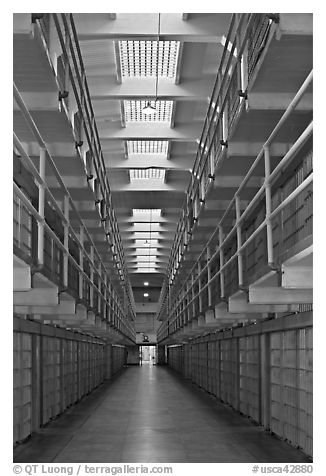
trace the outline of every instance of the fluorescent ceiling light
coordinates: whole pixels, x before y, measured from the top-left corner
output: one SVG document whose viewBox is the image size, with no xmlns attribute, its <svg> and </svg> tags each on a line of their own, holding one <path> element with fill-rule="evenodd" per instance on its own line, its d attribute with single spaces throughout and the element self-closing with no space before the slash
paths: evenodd
<svg viewBox="0 0 326 476">
<path fill-rule="evenodd" d="M 142 114 L 149 115 L 153 115 L 157 113 L 158 112 L 156 109 L 156 102 L 155 100 L 153 105 L 151 101 L 147 101 L 146 105 L 142 108 Z"/>
</svg>

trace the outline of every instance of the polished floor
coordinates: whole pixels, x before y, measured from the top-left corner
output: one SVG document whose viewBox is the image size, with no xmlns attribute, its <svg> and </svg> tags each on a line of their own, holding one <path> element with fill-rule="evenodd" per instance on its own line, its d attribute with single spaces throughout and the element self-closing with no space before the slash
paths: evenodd
<svg viewBox="0 0 326 476">
<path fill-rule="evenodd" d="M 141 367 L 133 366 L 120 373 L 113 381 L 105 384 L 37 433 L 26 443 L 17 446 L 14 452 L 14 462 L 75 463 L 81 462 L 98 463 L 143 462 L 202 463 L 281 462 L 304 462 L 309 460 L 301 452 L 272 436 L 240 415 L 199 389 L 189 382 L 179 378 L 174 372 L 165 367 L 158 367 L 147 364 Z"/>
</svg>

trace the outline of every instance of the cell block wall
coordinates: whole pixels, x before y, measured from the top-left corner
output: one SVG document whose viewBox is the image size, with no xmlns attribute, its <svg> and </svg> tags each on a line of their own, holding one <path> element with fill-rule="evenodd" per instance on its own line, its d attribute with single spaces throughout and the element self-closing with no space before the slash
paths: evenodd
<svg viewBox="0 0 326 476">
<path fill-rule="evenodd" d="M 31 432 L 32 424 L 31 417 L 32 387 L 32 337 L 24 333 L 19 334 L 14 334 L 13 339 L 13 404 L 14 408 L 13 413 L 13 432 L 14 440 L 23 439 L 27 437 Z"/>
<path fill-rule="evenodd" d="M 272 333 L 270 337 L 271 359 L 271 430 L 296 446 L 303 448 L 308 454 L 312 454 L 312 328 L 303 329 Z"/>
<path fill-rule="evenodd" d="M 105 378 L 109 378 L 126 364 L 126 351 L 124 346 L 112 346 L 97 338 L 48 326 L 23 319 L 16 316 L 14 320 L 13 349 L 13 402 L 14 406 L 13 425 L 13 438 L 16 443 L 24 440 L 35 431 L 59 415 L 69 407 L 103 383 Z M 109 346 L 111 351 L 106 352 Z"/>
<path fill-rule="evenodd" d="M 260 375 L 260 359 L 259 336 L 257 335 L 239 338 L 239 391 L 240 411 L 245 414 L 251 417 L 256 421 L 260 421 L 260 389 L 259 385 Z"/>
<path fill-rule="evenodd" d="M 312 456 L 312 350 L 312 311 L 286 316 L 261 323 L 259 329 L 256 324 L 231 331 L 222 331 L 195 338 L 187 343 L 168 347 L 168 365 L 208 392 L 288 442 L 292 445 L 300 448 L 308 455 Z"/>
</svg>

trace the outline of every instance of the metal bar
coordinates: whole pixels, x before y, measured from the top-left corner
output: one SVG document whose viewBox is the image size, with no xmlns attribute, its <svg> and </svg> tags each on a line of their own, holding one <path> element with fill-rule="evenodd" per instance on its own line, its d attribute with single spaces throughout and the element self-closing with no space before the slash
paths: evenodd
<svg viewBox="0 0 326 476">
<path fill-rule="evenodd" d="M 116 62 L 116 73 L 117 83 L 120 84 L 122 83 L 122 71 L 121 67 L 120 54 L 119 43 L 118 41 L 114 41 L 115 58 Z"/>
<path fill-rule="evenodd" d="M 90 262 L 93 266 L 94 264 L 94 248 L 91 244 L 90 249 Z M 90 297 L 90 301 L 91 307 L 93 306 L 94 302 L 94 292 L 93 288 L 91 288 Z M 94 276 L 94 271 L 95 267 L 91 266 L 90 269 L 90 279 L 93 284 Z"/>
<path fill-rule="evenodd" d="M 282 170 L 289 161 L 293 156 L 302 146 L 306 141 L 312 134 L 313 130 L 313 122 L 311 122 L 288 151 L 283 158 L 271 173 L 270 176 L 270 181 L 271 181 L 276 178 L 277 174 L 282 171 Z"/>
<path fill-rule="evenodd" d="M 270 145 L 277 133 L 288 118 L 293 110 L 294 110 L 308 88 L 313 78 L 313 71 L 311 71 L 300 88 L 291 102 L 273 130 L 269 136 L 269 137 L 265 143 L 264 146 Z"/>
<path fill-rule="evenodd" d="M 177 86 L 180 82 L 181 64 L 182 57 L 184 46 L 184 41 L 180 42 L 177 61 L 176 67 L 175 78 L 175 83 Z"/>
<path fill-rule="evenodd" d="M 18 243 L 19 249 L 21 246 L 21 228 L 22 220 L 21 205 L 21 201 L 18 196 L 17 198 L 18 202 L 17 203 L 18 207 L 17 209 L 17 213 L 18 231 L 17 229 L 18 237 Z"/>
<path fill-rule="evenodd" d="M 224 237 L 223 229 L 221 225 L 218 227 L 219 233 L 219 250 L 220 268 L 222 268 L 223 270 L 224 262 L 224 253 L 222 245 Z M 225 298 L 225 283 L 224 270 L 220 272 L 220 284 L 221 298 Z"/>
<path fill-rule="evenodd" d="M 200 261 L 199 260 L 197 268 L 198 270 L 198 277 L 195 281 L 198 279 L 198 286 L 199 290 L 198 294 L 199 298 L 199 313 L 203 312 L 202 311 L 202 290 L 202 282 L 201 278 L 202 266 Z M 186 294 L 187 296 L 188 291 L 187 289 Z"/>
<path fill-rule="evenodd" d="M 64 197 L 64 214 L 66 221 L 64 225 L 64 247 L 66 251 L 64 255 L 63 262 L 63 281 L 64 287 L 68 288 L 68 266 L 69 244 L 69 224 L 68 226 L 69 220 L 69 198 L 66 194 Z"/>
<path fill-rule="evenodd" d="M 283 200 L 283 202 L 276 208 L 272 211 L 270 215 L 270 219 L 272 219 L 281 211 L 295 198 L 313 181 L 313 173 L 311 173 L 291 194 Z"/>
<path fill-rule="evenodd" d="M 43 219 L 36 210 L 31 203 L 26 197 L 15 182 L 13 182 L 14 193 L 16 193 L 21 201 L 23 202 L 26 207 L 38 222 L 40 222 L 44 221 L 44 217 Z"/>
<path fill-rule="evenodd" d="M 211 276 L 211 269 L 210 262 L 211 254 L 209 246 L 207 248 L 207 256 L 206 254 L 207 262 L 207 281 L 210 282 Z M 212 289 L 210 283 L 208 286 L 208 306 L 211 307 L 212 303 Z"/>
<path fill-rule="evenodd" d="M 240 199 L 238 195 L 236 195 L 235 203 L 236 205 L 236 220 L 237 224 L 236 228 L 237 234 L 237 239 L 238 261 L 238 283 L 240 287 L 243 286 L 243 266 L 242 255 L 240 251 L 242 243 L 241 228 L 240 219 L 241 215 L 240 204 Z"/>
<path fill-rule="evenodd" d="M 79 273 L 79 298 L 82 299 L 83 297 L 83 274 L 81 273 Z M 82 270 L 83 268 L 83 264 L 84 256 L 81 248 L 79 248 L 79 265 Z M 84 245 L 84 227 L 80 227 L 80 233 L 79 237 L 82 248 Z"/>
<path fill-rule="evenodd" d="M 265 144 L 264 149 L 265 173 L 265 193 L 266 215 L 266 226 L 267 246 L 267 250 L 268 264 L 272 266 L 274 261 L 273 254 L 273 234 L 271 218 L 270 217 L 272 209 L 272 197 L 271 193 L 270 172 L 270 153 L 269 146 Z"/>
<path fill-rule="evenodd" d="M 44 261 L 44 218 L 45 196 L 44 180 L 45 178 L 45 164 L 46 152 L 44 148 L 40 148 L 39 165 L 39 172 L 43 183 L 38 184 L 38 214 L 42 217 L 42 221 L 38 222 L 38 239 L 37 246 L 38 244 L 37 253 L 38 264 L 43 265 Z"/>
</svg>

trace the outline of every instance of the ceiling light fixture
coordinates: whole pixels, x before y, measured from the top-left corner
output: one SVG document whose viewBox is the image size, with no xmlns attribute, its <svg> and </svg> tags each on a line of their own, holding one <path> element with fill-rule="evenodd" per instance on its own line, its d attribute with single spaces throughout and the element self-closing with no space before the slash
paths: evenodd
<svg viewBox="0 0 326 476">
<path fill-rule="evenodd" d="M 143 109 L 142 108 L 142 113 L 146 115 L 152 115 L 156 114 L 157 110 L 156 111 L 155 102 L 153 107 L 151 104 L 151 101 L 147 101 L 147 102 Z M 156 98 L 155 101 L 156 103 Z"/>
<path fill-rule="evenodd" d="M 158 15 L 158 25 L 157 46 L 157 55 L 156 70 L 155 91 L 155 97 L 154 106 L 152 106 L 151 101 L 147 101 L 145 106 L 142 110 L 142 113 L 146 115 L 152 115 L 156 114 L 157 110 L 156 109 L 156 105 L 158 93 L 158 82 L 159 54 L 159 47 L 160 27 L 160 12 Z"/>
<path fill-rule="evenodd" d="M 148 286 L 150 284 L 148 282 L 144 282 L 144 286 Z"/>
<path fill-rule="evenodd" d="M 144 297 L 148 297 L 150 295 L 148 293 L 144 293 Z"/>
</svg>

